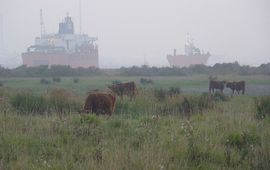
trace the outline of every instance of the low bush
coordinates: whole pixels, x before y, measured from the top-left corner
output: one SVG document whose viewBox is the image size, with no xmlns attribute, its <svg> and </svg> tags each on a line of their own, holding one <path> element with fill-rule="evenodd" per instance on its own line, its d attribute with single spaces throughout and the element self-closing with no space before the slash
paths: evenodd
<svg viewBox="0 0 270 170">
<path fill-rule="evenodd" d="M 168 94 L 170 97 L 175 96 L 181 94 L 181 88 L 177 87 L 170 87 L 168 91 Z"/>
<path fill-rule="evenodd" d="M 199 95 L 187 96 L 183 96 L 182 100 L 176 104 L 178 111 L 179 112 L 184 115 L 189 117 L 192 115 L 190 114 L 198 113 L 202 113 L 203 110 L 212 109 L 214 108 L 216 102 L 226 101 L 229 100 L 228 97 L 222 94 L 218 93 L 212 94 L 206 92 Z"/>
<path fill-rule="evenodd" d="M 228 101 L 229 99 L 229 97 L 223 93 L 219 92 L 215 92 L 212 97 L 215 99 L 213 100 L 220 101 Z"/>
<path fill-rule="evenodd" d="M 29 114 L 43 114 L 49 111 L 49 104 L 46 98 L 36 95 L 29 93 L 20 93 L 11 97 L 10 102 L 11 106 L 20 114 L 28 115 Z"/>
<path fill-rule="evenodd" d="M 40 81 L 41 84 L 50 84 L 52 82 L 48 80 L 44 78 L 43 77 Z"/>
<path fill-rule="evenodd" d="M 205 92 L 207 93 L 202 93 L 199 99 L 198 103 L 198 107 L 201 112 L 202 110 L 207 108 L 212 109 L 214 106 L 215 99 L 212 94 Z"/>
<path fill-rule="evenodd" d="M 1 88 L 4 84 L 1 80 L 0 82 L 0 86 Z"/>
<path fill-rule="evenodd" d="M 226 145 L 237 148 L 239 150 L 243 149 L 244 148 L 249 146 L 250 145 L 256 145 L 260 144 L 260 140 L 259 135 L 258 137 L 255 133 L 245 132 L 243 133 L 233 133 L 228 136 L 226 140 Z"/>
<path fill-rule="evenodd" d="M 153 81 L 154 80 L 143 78 L 142 79 L 141 77 L 140 82 L 142 85 L 154 84 Z"/>
<path fill-rule="evenodd" d="M 161 101 L 165 100 L 167 92 L 165 92 L 167 91 L 161 88 L 159 89 L 154 89 L 154 91 L 153 92 L 155 97 L 160 101 Z"/>
<path fill-rule="evenodd" d="M 52 81 L 53 79 L 53 82 L 61 82 L 61 78 L 59 77 L 53 77 Z"/>
<path fill-rule="evenodd" d="M 79 82 L 79 78 L 74 78 L 73 81 L 74 83 L 78 83 Z"/>
<path fill-rule="evenodd" d="M 249 156 L 254 156 L 250 153 L 253 152 L 254 152 L 256 146 L 261 145 L 261 138 L 257 135 L 254 133 L 248 132 L 238 133 L 237 132 L 230 134 L 226 139 L 225 145 L 226 147 L 226 153 L 225 151 L 226 161 L 229 166 L 231 163 L 231 153 L 234 148 L 238 153 L 240 156 L 240 160 L 237 161 L 237 163 L 239 163 L 243 162 L 246 157 Z"/>
<path fill-rule="evenodd" d="M 270 116 L 270 96 L 261 96 L 263 97 L 259 97 L 255 98 L 256 115 L 256 117 L 261 119 L 267 117 L 265 116 Z"/>
</svg>

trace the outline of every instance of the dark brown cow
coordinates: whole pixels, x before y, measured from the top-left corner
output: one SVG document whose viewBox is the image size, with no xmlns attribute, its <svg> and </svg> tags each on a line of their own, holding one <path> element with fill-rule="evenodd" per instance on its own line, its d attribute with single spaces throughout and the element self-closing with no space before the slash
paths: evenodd
<svg viewBox="0 0 270 170">
<path fill-rule="evenodd" d="M 230 82 L 226 83 L 226 87 L 231 89 L 233 94 L 234 94 L 235 89 L 239 95 L 239 93 L 241 90 L 243 95 L 245 92 L 245 81 L 239 81 L 237 82 Z"/>
<path fill-rule="evenodd" d="M 226 82 L 224 81 L 220 81 L 210 80 L 209 83 L 209 90 L 210 94 L 212 91 L 214 94 L 214 90 L 217 89 L 219 89 L 223 94 L 223 90 Z"/>
<path fill-rule="evenodd" d="M 113 112 L 115 108 L 115 99 L 116 101 L 115 94 L 111 91 L 91 91 L 93 92 L 89 92 L 88 96 L 87 96 L 83 110 L 83 111 L 88 113 L 91 112 L 98 114 L 107 114 L 111 115 Z"/>
<path fill-rule="evenodd" d="M 128 83 L 124 83 L 114 84 L 107 87 L 112 90 L 114 92 L 119 96 L 122 98 L 123 98 L 123 95 L 126 95 L 130 97 L 130 101 L 131 100 L 135 98 L 136 86 L 137 85 L 133 82 L 126 82 Z"/>
</svg>

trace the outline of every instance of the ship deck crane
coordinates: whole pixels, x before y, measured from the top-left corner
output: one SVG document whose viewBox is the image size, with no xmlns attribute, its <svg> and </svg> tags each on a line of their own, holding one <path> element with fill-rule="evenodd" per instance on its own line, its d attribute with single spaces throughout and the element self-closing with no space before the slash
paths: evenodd
<svg viewBox="0 0 270 170">
<path fill-rule="evenodd" d="M 40 25 L 41 37 L 45 34 L 46 34 L 45 26 L 43 18 L 42 9 L 40 9 Z"/>
</svg>

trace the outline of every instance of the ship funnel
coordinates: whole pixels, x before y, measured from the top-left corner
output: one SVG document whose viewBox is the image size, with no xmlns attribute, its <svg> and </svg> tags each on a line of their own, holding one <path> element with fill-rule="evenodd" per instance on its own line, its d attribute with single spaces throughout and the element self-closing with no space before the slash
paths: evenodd
<svg viewBox="0 0 270 170">
<path fill-rule="evenodd" d="M 61 34 L 74 34 L 74 30 L 73 21 L 71 20 L 71 16 L 70 18 L 68 14 L 65 18 L 64 22 L 59 23 L 59 29 L 58 33 Z"/>
<path fill-rule="evenodd" d="M 176 49 L 174 49 L 174 56 L 176 56 Z"/>
</svg>

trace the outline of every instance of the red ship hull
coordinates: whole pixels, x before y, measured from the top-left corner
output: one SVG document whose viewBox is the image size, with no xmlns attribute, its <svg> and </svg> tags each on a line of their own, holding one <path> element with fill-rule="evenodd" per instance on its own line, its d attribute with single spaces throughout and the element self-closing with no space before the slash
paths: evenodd
<svg viewBox="0 0 270 170">
<path fill-rule="evenodd" d="M 49 53 L 31 52 L 27 52 L 22 54 L 22 56 L 23 64 L 29 67 L 39 66 L 40 65 L 49 65 L 47 66 L 56 65 L 68 65 L 72 67 L 73 68 L 84 67 L 82 68 L 94 67 L 98 67 L 99 63 L 98 55 L 97 53 L 89 54 L 83 54 L 77 53 L 79 54 L 73 53 L 74 54 L 58 53 Z"/>
</svg>

